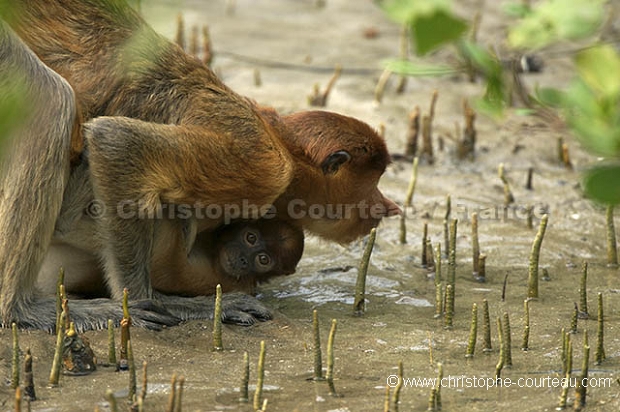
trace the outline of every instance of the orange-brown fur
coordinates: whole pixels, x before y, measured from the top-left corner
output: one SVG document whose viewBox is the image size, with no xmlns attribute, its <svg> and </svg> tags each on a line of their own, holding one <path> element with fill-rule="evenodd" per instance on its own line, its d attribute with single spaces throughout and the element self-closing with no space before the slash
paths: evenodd
<svg viewBox="0 0 620 412">
<path fill-rule="evenodd" d="M 267 281 L 272 277 L 293 274 L 303 252 L 304 244 L 304 236 L 301 230 L 282 221 L 261 219 L 254 221 L 241 221 L 217 229 L 211 232 L 203 232 L 198 235 L 190 254 L 186 252 L 186 240 L 178 226 L 179 221 L 162 221 L 159 233 L 154 246 L 154 252 L 151 263 L 151 281 L 156 290 L 166 294 L 189 296 L 212 295 L 219 283 L 224 292 L 240 291 L 254 294 L 256 285 Z M 38 285 L 44 292 L 54 293 L 57 283 L 57 274 L 54 268 L 63 267 L 65 271 L 64 284 L 68 293 L 86 297 L 105 297 L 108 293 L 105 287 L 103 269 L 94 255 L 63 243 L 53 244 L 43 264 L 53 269 L 46 273 L 41 274 Z M 229 272 L 222 263 L 225 252 L 233 246 L 246 250 L 245 245 L 240 244 L 238 237 L 245 230 L 252 230 L 259 238 L 260 246 L 257 251 L 268 254 L 274 264 L 268 271 L 259 271 L 251 267 L 241 276 Z"/>
<path fill-rule="evenodd" d="M 276 125 L 282 130 L 287 127 L 291 132 L 281 133 L 290 137 L 285 142 L 294 159 L 294 175 L 292 183 L 275 203 L 277 220 L 261 220 L 263 230 L 278 228 L 285 222 L 300 229 L 304 229 L 328 239 L 344 243 L 367 233 L 379 223 L 381 217 L 399 213 L 399 207 L 381 194 L 376 185 L 390 159 L 383 140 L 367 125 L 353 118 L 322 111 L 313 111 L 284 116 L 282 124 Z M 252 293 L 256 284 L 252 279 L 231 283 L 230 278 L 212 270 L 212 259 L 207 256 L 211 237 L 203 235 L 203 240 L 198 239 L 189 257 L 185 256 L 183 237 L 178 229 L 168 225 L 168 230 L 159 236 L 152 269 L 155 288 L 166 293 L 211 293 L 219 282 L 225 290 L 239 290 Z M 363 201 L 376 209 L 376 218 L 360 219 L 358 207 L 352 208 L 350 218 L 337 220 L 314 219 L 310 217 L 295 219 L 287 213 L 289 202 L 302 199 L 308 205 L 356 205 Z M 329 154 L 341 150 L 351 153 L 351 160 L 342 165 L 332 174 L 325 174 L 320 167 Z M 270 109 L 262 109 L 267 118 L 278 118 Z M 283 242 L 279 247 L 283 250 L 295 250 L 292 245 Z M 273 273 L 269 277 L 283 274 Z"/>
<path fill-rule="evenodd" d="M 147 219 L 120 219 L 117 215 L 117 205 L 127 201 L 136 202 L 135 212 L 156 210 L 158 203 L 242 205 L 242 200 L 254 206 L 270 203 L 290 184 L 292 170 L 290 156 L 273 127 L 264 120 L 253 103 L 229 89 L 202 63 L 152 31 L 124 1 L 77 0 L 65 1 L 16 1 L 9 11 L 8 20 L 20 36 L 41 59 L 69 82 L 76 93 L 78 106 L 85 119 L 94 119 L 84 126 L 84 135 L 88 143 L 90 169 L 95 195 L 106 207 L 105 225 L 100 228 L 108 240 L 101 254 L 105 262 L 107 283 L 114 298 L 120 298 L 126 286 L 135 298 L 152 298 L 148 264 L 153 246 L 154 224 Z M 210 220 L 207 227 L 216 228 L 222 220 Z"/>
<path fill-rule="evenodd" d="M 186 296 L 209 295 L 215 293 L 215 287 L 220 283 L 224 292 L 239 291 L 254 293 L 256 285 L 267 281 L 272 277 L 293 274 L 303 252 L 304 240 L 302 231 L 281 221 L 261 219 L 253 222 L 239 222 L 219 229 L 214 232 L 203 232 L 198 235 L 194 247 L 188 257 L 183 251 L 184 246 L 178 230 L 170 230 L 167 236 L 162 236 L 158 239 L 168 246 L 156 245 L 156 252 L 153 257 L 153 269 L 151 275 L 154 288 L 167 294 L 177 294 Z M 275 264 L 271 270 L 260 273 L 254 270 L 241 277 L 236 277 L 222 266 L 222 253 L 226 251 L 228 241 L 238 245 L 237 238 L 242 229 L 250 228 L 261 237 L 263 244 L 261 251 L 267 252 Z"/>
<path fill-rule="evenodd" d="M 296 224 L 311 232 L 327 239 L 342 243 L 349 242 L 367 233 L 380 222 L 382 217 L 394 215 L 400 213 L 399 207 L 379 191 L 377 184 L 390 161 L 385 142 L 375 131 L 366 124 L 356 119 L 334 113 L 319 111 L 310 111 L 297 113 L 283 117 L 284 124 L 293 132 L 285 143 L 294 160 L 293 181 L 275 203 L 278 211 L 285 210 L 290 203 L 296 199 L 303 199 L 307 205 L 334 205 L 337 211 L 350 206 L 350 216 L 342 219 L 316 219 L 311 217 L 311 213 L 305 213 L 306 217 L 296 220 Z M 350 159 L 341 165 L 332 173 L 325 173 L 321 167 L 330 154 L 343 151 L 350 155 Z M 291 220 L 290 214 L 279 215 L 282 219 Z"/>
<path fill-rule="evenodd" d="M 55 240 L 91 254 L 103 262 L 106 284 L 112 297 L 118 299 L 127 287 L 133 299 L 153 299 L 151 272 L 160 271 L 175 280 L 175 266 L 188 267 L 181 257 L 177 263 L 151 263 L 159 242 L 167 236 L 155 219 L 145 218 L 139 213 L 152 213 L 162 204 L 262 206 L 274 202 L 279 220 L 335 241 L 347 242 L 369 231 L 382 217 L 398 213 L 399 208 L 380 193 L 376 185 L 389 159 L 384 141 L 366 125 L 354 119 L 325 112 L 306 112 L 282 118 L 271 109 L 264 108 L 230 90 L 203 64 L 151 30 L 123 0 L 16 0 L 0 13 L 41 61 L 28 60 L 24 69 L 42 73 L 50 71 L 44 64 L 66 79 L 73 90 L 64 91 L 60 102 L 72 104 L 57 125 L 74 131 L 58 135 L 58 141 L 47 140 L 16 160 L 24 169 L 42 171 L 34 180 L 5 178 L 10 185 L 34 186 L 37 202 L 54 198 L 53 208 L 45 212 L 22 208 L 14 218 L 26 222 L 36 219 L 43 222 L 42 237 L 26 248 L 23 235 L 10 235 L 0 250 L 7 261 L 3 271 L 1 315 L 4 324 L 16 319 L 23 326 L 48 327 L 53 306 L 28 303 L 42 301 L 35 296 L 34 285 L 50 242 L 49 234 L 53 227 Z M 301 199 L 307 206 L 337 204 L 352 206 L 351 215 L 340 219 L 290 216 L 287 205 Z M 118 316 L 113 309 L 98 310 L 85 304 L 71 309 L 80 329 L 105 325 L 106 317 Z M 165 307 L 181 318 L 209 316 L 210 306 L 202 308 L 203 300 L 167 299 Z M 104 215 L 94 219 L 79 217 L 81 200 L 89 197 L 104 204 Z M 36 126 L 56 123 L 60 117 L 41 112 L 43 116 L 27 124 L 17 134 L 33 140 Z M 225 216 L 215 219 L 198 219 L 198 240 L 222 225 Z M 134 321 L 145 324 L 174 322 L 161 313 L 151 316 L 148 310 L 134 314 Z M 13 203 L 21 204 L 26 195 L 10 193 L 11 198 L 1 204 L 7 222 Z M 83 137 L 86 143 L 88 168 L 76 164 Z M 373 216 L 365 216 L 356 205 L 362 201 L 375 208 Z M 120 205 L 129 200 L 132 217 L 120 217 Z M 55 217 L 62 195 L 62 206 L 73 205 Z M 12 263 L 18 258 L 29 262 L 27 266 Z M 26 46 L 18 44 L 19 52 L 30 53 Z M 64 156 L 55 163 L 51 154 Z M 0 53 L 9 49 L 0 42 Z M 80 135 L 77 125 L 85 121 Z M 75 190 L 80 191 L 79 201 L 75 200 Z"/>
</svg>

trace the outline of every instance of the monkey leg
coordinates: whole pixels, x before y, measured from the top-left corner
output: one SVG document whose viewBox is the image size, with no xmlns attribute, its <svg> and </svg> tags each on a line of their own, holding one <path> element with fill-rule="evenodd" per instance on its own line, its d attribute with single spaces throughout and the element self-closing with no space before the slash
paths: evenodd
<svg viewBox="0 0 620 412">
<path fill-rule="evenodd" d="M 173 325 L 182 320 L 199 319 L 212 319 L 214 310 L 213 292 L 217 283 L 222 283 L 225 288 L 226 277 L 219 280 L 214 278 L 211 255 L 215 234 L 202 233 L 192 253 L 200 256 L 199 262 L 188 261 L 187 242 L 194 242 L 187 239 L 186 226 L 193 223 L 180 220 L 165 220 L 157 221 L 155 247 L 151 266 L 153 283 L 167 293 L 176 293 L 165 285 L 186 284 L 182 291 L 190 290 L 210 296 L 186 297 L 155 294 L 155 300 L 130 301 L 130 312 L 135 325 L 156 329 L 164 325 Z M 66 293 L 92 297 L 108 296 L 103 274 L 104 270 L 95 250 L 87 249 L 84 244 L 93 244 L 91 222 L 83 218 L 74 225 L 70 231 L 64 234 L 62 241 L 56 239 L 52 242 L 39 275 L 37 285 L 48 296 L 55 294 L 58 277 L 58 268 L 62 266 L 65 270 L 64 282 Z M 254 298 L 238 293 L 224 293 L 222 317 L 224 322 L 247 325 L 272 318 L 269 310 Z M 88 301 L 70 299 L 70 310 L 72 314 L 78 308 L 78 329 L 96 329 L 105 326 L 106 317 L 118 321 L 122 315 L 119 303 L 103 299 Z M 50 329 L 39 317 L 23 323 L 22 327 Z M 50 323 L 54 321 L 55 312 L 50 299 L 48 310 Z M 201 282 L 207 276 L 212 287 L 206 288 Z M 162 280 L 156 277 L 162 277 L 167 283 L 163 286 Z"/>
<path fill-rule="evenodd" d="M 113 298 L 120 298 L 123 288 L 128 288 L 132 299 L 148 299 L 153 297 L 150 275 L 150 262 L 153 251 L 157 213 L 162 203 L 193 207 L 217 206 L 220 213 L 211 220 L 210 224 L 215 227 L 226 221 L 226 210 L 233 207 L 239 210 L 248 205 L 262 207 L 270 204 L 290 183 L 292 169 L 289 156 L 270 143 L 274 136 L 266 135 L 263 140 L 258 127 L 255 137 L 235 137 L 233 132 L 216 134 L 205 127 L 165 125 L 118 117 L 101 117 L 88 122 L 84 128 L 95 198 L 103 202 L 106 209 L 101 228 L 107 243 L 103 252 L 106 280 Z"/>
<path fill-rule="evenodd" d="M 36 281 L 59 218 L 64 197 L 71 199 L 73 189 L 68 186 L 70 171 L 70 159 L 74 154 L 77 128 L 75 95 L 65 80 L 42 63 L 21 41 L 4 22 L 0 19 L 0 118 L 3 123 L 0 130 L 3 146 L 0 176 L 0 232 L 2 236 L 0 243 L 0 314 L 3 327 L 15 322 L 19 327 L 54 330 L 56 321 L 56 298 L 44 297 L 36 288 Z M 122 312 L 119 303 L 109 300 L 76 301 L 71 304 L 71 316 L 79 330 L 105 327 L 108 318 L 120 322 Z M 155 328 L 178 323 L 178 319 L 153 302 L 135 302 L 132 310 L 135 324 Z"/>
<path fill-rule="evenodd" d="M 80 299 L 70 300 L 69 305 L 70 318 L 79 331 L 102 329 L 107 328 L 107 320 L 110 319 L 118 326 L 123 317 L 122 307 L 118 301 L 100 298 L 84 300 Z M 20 329 L 39 329 L 53 332 L 56 325 L 56 299 L 52 297 L 38 297 L 35 302 L 36 310 L 25 306 L 17 306 L 14 312 L 14 320 Z M 148 300 L 130 302 L 129 310 L 133 325 L 159 331 L 165 326 L 173 326 L 179 323 L 180 319 L 170 314 L 160 303 Z"/>
<path fill-rule="evenodd" d="M 3 325 L 44 317 L 44 310 L 35 289 L 36 277 L 50 242 L 69 175 L 71 144 L 74 139 L 76 115 L 76 106 L 73 91 L 66 81 L 44 65 L 12 31 L 4 22 L 0 20 L 0 111 L 0 119 L 8 121 L 0 127 L 0 134 L 3 142 L 0 190 L 0 231 L 2 238 L 0 245 L 0 311 Z"/>
</svg>

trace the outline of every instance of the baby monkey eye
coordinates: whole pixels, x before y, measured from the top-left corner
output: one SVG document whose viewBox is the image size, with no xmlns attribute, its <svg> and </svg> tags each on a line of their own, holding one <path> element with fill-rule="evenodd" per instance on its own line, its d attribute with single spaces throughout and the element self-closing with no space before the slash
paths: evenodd
<svg viewBox="0 0 620 412">
<path fill-rule="evenodd" d="M 257 235 L 252 232 L 247 232 L 245 236 L 245 238 L 246 242 L 250 245 L 255 245 L 257 242 Z"/>
<path fill-rule="evenodd" d="M 267 255 L 268 254 L 262 253 L 258 255 L 257 256 L 257 261 L 259 265 L 264 266 L 268 266 L 271 262 L 271 258 Z"/>
</svg>

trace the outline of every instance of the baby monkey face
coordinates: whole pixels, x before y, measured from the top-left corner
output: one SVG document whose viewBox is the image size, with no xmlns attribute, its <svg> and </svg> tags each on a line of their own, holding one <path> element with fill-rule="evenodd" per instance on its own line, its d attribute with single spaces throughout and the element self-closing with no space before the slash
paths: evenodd
<svg viewBox="0 0 620 412">
<path fill-rule="evenodd" d="M 219 264 L 225 274 L 237 279 L 252 277 L 264 280 L 269 277 L 292 274 L 303 253 L 304 239 L 302 230 L 286 222 L 269 219 L 262 219 L 257 221 L 244 221 L 225 226 L 218 230 L 217 243 L 219 250 L 218 256 Z"/>
</svg>

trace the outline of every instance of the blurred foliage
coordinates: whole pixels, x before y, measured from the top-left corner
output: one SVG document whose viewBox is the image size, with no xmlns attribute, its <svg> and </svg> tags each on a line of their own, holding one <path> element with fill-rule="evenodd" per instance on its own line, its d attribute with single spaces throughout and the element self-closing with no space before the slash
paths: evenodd
<svg viewBox="0 0 620 412">
<path fill-rule="evenodd" d="M 587 194 L 592 198 L 602 203 L 614 205 L 620 204 L 620 164 L 616 162 L 608 164 L 599 164 L 587 170 L 584 175 L 584 187 Z"/>
<path fill-rule="evenodd" d="M 404 25 L 409 26 L 417 55 L 423 55 L 447 43 L 458 40 L 466 31 L 468 27 L 467 22 L 451 13 L 450 0 L 424 0 L 420 1 L 402 0 L 378 1 L 380 6 L 390 18 Z"/>
<path fill-rule="evenodd" d="M 22 73 L 16 73 L 8 68 L 0 62 L 0 148 L 3 148 L 5 144 L 24 120 L 28 112 L 28 106 L 27 101 L 28 97 L 28 87 L 25 81 Z M 0 150 L 0 155 L 4 155 L 4 150 Z"/>
<path fill-rule="evenodd" d="M 515 20 L 508 30 L 506 44 L 515 53 L 529 53 L 564 42 L 580 40 L 584 46 L 574 55 L 575 71 L 573 80 L 562 90 L 542 87 L 532 96 L 534 103 L 547 108 L 555 108 L 563 113 L 566 123 L 582 143 L 592 152 L 606 158 L 605 162 L 595 165 L 586 172 L 584 178 L 584 189 L 589 197 L 607 204 L 620 204 L 620 57 L 616 49 L 597 40 L 594 36 L 599 30 L 606 17 L 606 7 L 612 7 L 605 0 L 540 0 L 531 7 L 529 2 L 510 2 L 502 5 L 504 12 Z M 486 88 L 484 95 L 477 103 L 477 110 L 499 117 L 508 105 L 511 97 L 505 80 L 513 69 L 502 64 L 494 53 L 468 36 L 466 23 L 453 12 L 449 0 L 385 0 L 378 3 L 390 18 L 411 28 L 412 40 L 418 55 L 423 55 L 432 50 L 454 44 L 459 57 L 464 60 L 464 68 L 453 68 L 452 72 L 441 66 L 426 66 L 436 75 L 452 73 L 470 67 L 483 76 Z M 401 74 L 428 75 L 429 71 L 420 70 L 421 65 L 406 61 L 397 62 L 391 61 L 388 65 L 389 69 Z"/>
<path fill-rule="evenodd" d="M 548 0 L 537 3 L 532 10 L 526 6 L 513 4 L 508 10 L 516 13 L 521 20 L 509 29 L 508 42 L 512 47 L 530 50 L 536 50 L 562 40 L 573 40 L 587 37 L 596 31 L 602 23 L 604 12 L 603 7 L 604 0 Z"/>
<path fill-rule="evenodd" d="M 495 116 L 501 115 L 504 105 L 505 98 L 504 93 L 503 70 L 499 61 L 490 53 L 481 46 L 466 39 L 469 25 L 466 21 L 453 13 L 450 0 L 384 0 L 377 3 L 392 20 L 408 27 L 417 55 L 423 56 L 434 50 L 450 45 L 455 45 L 464 66 L 469 65 L 484 74 L 487 81 L 487 89 L 483 98 L 477 103 L 478 109 Z M 431 76 L 452 75 L 464 69 L 440 65 L 425 65 L 407 60 L 392 60 L 387 63 L 387 68 L 398 74 L 417 76 Z"/>
<path fill-rule="evenodd" d="M 565 90 L 549 89 L 538 89 L 536 96 L 542 104 L 559 108 L 564 112 L 567 125 L 574 131 L 576 136 L 590 151 L 608 159 L 604 163 L 593 166 L 585 175 L 584 184 L 585 191 L 591 197 L 606 204 L 620 204 L 620 57 L 615 49 L 608 45 L 596 45 L 575 54 L 576 77 Z"/>
<path fill-rule="evenodd" d="M 416 63 L 400 60 L 392 59 L 385 62 L 386 68 L 393 72 L 411 76 L 439 76 L 455 74 L 456 70 L 452 67 L 447 65 L 419 64 L 414 64 Z"/>
<path fill-rule="evenodd" d="M 19 119 L 23 116 L 23 110 L 25 109 L 23 99 L 18 95 L 13 94 L 9 95 L 5 94 L 4 90 L 0 90 L 0 94 L 4 94 L 0 99 L 0 145 L 2 145 L 20 123 Z"/>
<path fill-rule="evenodd" d="M 505 84 L 504 68 L 499 60 L 492 54 L 477 43 L 467 40 L 463 40 L 459 45 L 460 53 L 475 70 L 481 73 L 486 80 L 486 89 L 483 98 L 478 100 L 476 104 L 478 110 L 494 117 L 500 117 L 510 98 L 507 94 L 508 90 Z"/>
</svg>

